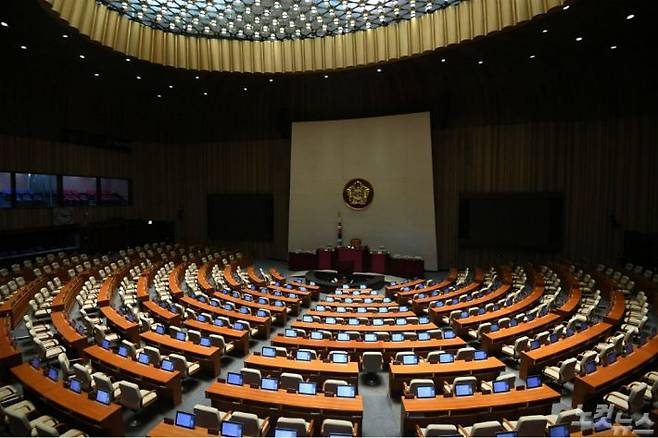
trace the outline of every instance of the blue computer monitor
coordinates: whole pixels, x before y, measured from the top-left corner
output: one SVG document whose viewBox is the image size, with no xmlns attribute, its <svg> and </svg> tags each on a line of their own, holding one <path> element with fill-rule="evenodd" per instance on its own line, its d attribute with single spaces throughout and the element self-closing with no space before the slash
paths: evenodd
<svg viewBox="0 0 658 438">
<path fill-rule="evenodd" d="M 384 325 L 384 323 L 383 319 L 377 318 L 372 320 L 372 324 L 375 326 L 380 326 Z"/>
<path fill-rule="evenodd" d="M 404 335 L 401 333 L 393 333 L 391 336 L 391 340 L 394 342 L 400 342 L 404 340 Z"/>
<path fill-rule="evenodd" d="M 549 336 L 550 342 L 553 343 L 557 342 L 559 338 L 557 333 L 551 333 Z"/>
<path fill-rule="evenodd" d="M 243 437 L 243 427 L 242 423 L 229 421 L 223 421 L 221 424 L 221 436 L 228 437 Z"/>
<path fill-rule="evenodd" d="M 96 393 L 96 401 L 105 405 L 109 405 L 110 403 L 110 396 L 109 392 L 102 390 L 98 389 Z"/>
<path fill-rule="evenodd" d="M 219 318 L 215 318 L 213 322 L 214 325 L 217 326 L 222 326 L 224 325 L 224 321 L 223 320 Z"/>
<path fill-rule="evenodd" d="M 284 333 L 284 336 L 287 337 L 295 337 L 297 336 L 297 332 L 293 329 L 286 329 Z"/>
<path fill-rule="evenodd" d="M 422 332 L 418 333 L 418 340 L 421 341 L 426 341 L 430 339 L 430 334 L 427 332 Z"/>
<path fill-rule="evenodd" d="M 261 389 L 272 391 L 278 391 L 278 387 L 279 383 L 277 379 L 266 377 L 265 377 L 261 379 Z"/>
<path fill-rule="evenodd" d="M 431 385 L 423 385 L 416 387 L 416 394 L 417 398 L 433 398 L 436 396 L 435 387 Z"/>
<path fill-rule="evenodd" d="M 611 352 L 609 352 L 607 356 L 607 364 L 609 365 L 614 364 L 617 360 L 617 353 L 613 351 Z"/>
<path fill-rule="evenodd" d="M 298 388 L 298 392 L 299 394 L 310 395 L 316 395 L 317 391 L 316 384 L 315 382 L 299 382 Z"/>
<path fill-rule="evenodd" d="M 570 437 L 570 430 L 569 425 L 561 424 L 557 425 L 549 426 L 548 431 L 548 437 Z"/>
<path fill-rule="evenodd" d="M 321 332 L 320 332 L 315 331 L 311 332 L 311 339 L 318 340 L 324 339 L 323 338 L 323 336 Z"/>
<path fill-rule="evenodd" d="M 296 359 L 298 360 L 305 361 L 309 361 L 312 359 L 310 351 L 298 350 L 296 352 Z"/>
<path fill-rule="evenodd" d="M 184 341 L 186 340 L 186 336 L 185 332 L 179 331 L 177 333 L 176 331 L 175 339 L 180 341 Z"/>
<path fill-rule="evenodd" d="M 499 330 L 500 328 L 498 324 L 491 324 L 490 329 L 490 331 L 494 332 Z"/>
<path fill-rule="evenodd" d="M 161 369 L 165 370 L 166 371 L 174 371 L 174 365 L 172 361 L 168 359 L 163 359 L 161 365 Z"/>
<path fill-rule="evenodd" d="M 106 350 L 109 350 L 110 348 L 110 344 L 109 340 L 105 339 L 104 339 L 101 344 L 101 347 Z"/>
<path fill-rule="evenodd" d="M 41 362 L 39 358 L 37 357 L 33 357 L 30 362 L 32 367 L 35 369 L 40 369 L 41 365 Z"/>
<path fill-rule="evenodd" d="M 540 343 L 539 340 L 532 340 L 530 343 L 530 349 L 534 350 L 540 347 Z"/>
<path fill-rule="evenodd" d="M 349 359 L 347 354 L 343 353 L 333 353 L 331 357 L 333 363 L 348 363 Z"/>
<path fill-rule="evenodd" d="M 360 323 L 358 319 L 356 318 L 349 318 L 348 321 L 348 325 L 359 325 Z"/>
<path fill-rule="evenodd" d="M 226 382 L 229 384 L 241 386 L 243 385 L 243 377 L 241 373 L 238 373 L 231 372 L 227 373 L 227 378 Z"/>
<path fill-rule="evenodd" d="M 501 393 L 510 391 L 510 387 L 508 382 L 504 380 L 493 381 L 493 393 Z"/>
<path fill-rule="evenodd" d="M 156 326 L 156 333 L 162 335 L 164 335 L 165 331 L 165 327 L 161 325 L 157 325 L 159 326 Z"/>
<path fill-rule="evenodd" d="M 402 356 L 402 364 L 407 365 L 417 365 L 418 363 L 418 357 L 415 355 L 411 355 L 407 354 Z"/>
<path fill-rule="evenodd" d="M 201 314 L 197 316 L 197 320 L 201 322 L 205 322 L 207 321 L 207 317 L 205 315 Z"/>
<path fill-rule="evenodd" d="M 407 306 L 400 306 L 399 309 L 400 312 L 407 312 L 409 310 Z"/>
<path fill-rule="evenodd" d="M 504 432 L 500 432 L 496 433 L 496 437 L 518 437 L 518 433 L 514 431 L 506 431 Z"/>
<path fill-rule="evenodd" d="M 119 347 L 118 354 L 123 357 L 127 357 L 129 352 L 129 351 L 127 347 L 128 346 L 122 345 Z"/>
<path fill-rule="evenodd" d="M 377 335 L 373 333 L 366 333 L 364 336 L 364 341 L 369 342 L 373 342 L 377 341 Z"/>
<path fill-rule="evenodd" d="M 348 334 L 343 332 L 339 332 L 336 339 L 339 341 L 349 341 L 350 339 L 349 335 Z"/>
<path fill-rule="evenodd" d="M 175 419 L 175 425 L 189 429 L 195 429 L 195 416 L 196 415 L 181 411 L 177 411 Z"/>
<path fill-rule="evenodd" d="M 397 318 L 395 322 L 396 322 L 396 325 L 406 325 L 407 323 L 407 322 L 406 318 Z"/>
<path fill-rule="evenodd" d="M 304 315 L 302 318 L 303 323 L 304 322 L 311 323 L 313 322 L 313 317 L 309 315 Z"/>
<path fill-rule="evenodd" d="M 455 384 L 454 387 L 455 395 L 459 397 L 464 396 L 468 396 L 473 395 L 473 387 L 469 384 Z"/>
<path fill-rule="evenodd" d="M 356 394 L 356 388 L 352 385 L 338 385 L 336 391 L 336 395 L 337 397 L 348 398 L 355 398 Z"/>
<path fill-rule="evenodd" d="M 573 328 L 568 328 L 566 331 L 566 336 L 568 337 L 572 336 L 575 332 Z"/>
<path fill-rule="evenodd" d="M 58 381 L 59 375 L 59 373 L 57 369 L 53 367 L 49 367 L 47 373 L 48 378 L 55 382 Z"/>
<path fill-rule="evenodd" d="M 69 381 L 69 389 L 73 391 L 73 392 L 80 393 L 82 388 L 80 380 L 79 380 L 75 378 L 71 378 Z"/>
<path fill-rule="evenodd" d="M 148 355 L 144 353 L 139 353 L 138 358 L 138 362 L 142 364 L 148 364 L 150 363 L 150 359 Z"/>
<path fill-rule="evenodd" d="M 632 353 L 633 351 L 633 344 L 630 342 L 628 342 L 625 347 L 625 353 L 628 354 Z"/>
<path fill-rule="evenodd" d="M 325 319 L 325 323 L 328 324 L 334 324 L 336 323 L 336 319 L 333 317 L 326 317 Z"/>
<path fill-rule="evenodd" d="M 452 339 L 456 337 L 456 335 L 454 331 L 452 330 L 445 330 L 443 333 L 443 338 L 446 339 Z"/>
<path fill-rule="evenodd" d="M 200 345 L 205 347 L 209 347 L 212 346 L 212 343 L 210 339 L 206 337 L 202 337 L 201 339 L 200 337 Z"/>
<path fill-rule="evenodd" d="M 289 438 L 293 437 L 297 437 L 297 431 L 293 429 L 280 428 L 276 428 L 274 432 L 274 437 Z"/>
<path fill-rule="evenodd" d="M 263 346 L 261 350 L 261 355 L 265 357 L 274 357 L 276 356 L 276 352 L 275 348 L 266 346 Z"/>
<path fill-rule="evenodd" d="M 440 354 L 439 355 L 439 363 L 450 363 L 454 362 L 454 355 L 450 353 L 442 353 Z"/>
<path fill-rule="evenodd" d="M 612 425 L 608 420 L 606 416 L 602 416 L 597 419 L 594 420 L 594 432 L 598 433 L 612 428 Z"/>
<path fill-rule="evenodd" d="M 388 308 L 386 307 L 380 307 L 379 309 L 378 307 L 378 312 L 381 313 L 388 313 Z"/>
<path fill-rule="evenodd" d="M 596 371 L 596 364 L 595 360 L 590 360 L 585 363 L 585 372 L 586 374 L 590 374 Z"/>
<path fill-rule="evenodd" d="M 486 352 L 481 350 L 476 350 L 474 353 L 474 360 L 483 360 L 487 359 L 488 356 Z"/>
<path fill-rule="evenodd" d="M 542 384 L 541 377 L 537 375 L 531 375 L 533 376 L 528 376 L 526 380 L 526 388 L 529 389 L 537 388 L 542 386 Z"/>
</svg>

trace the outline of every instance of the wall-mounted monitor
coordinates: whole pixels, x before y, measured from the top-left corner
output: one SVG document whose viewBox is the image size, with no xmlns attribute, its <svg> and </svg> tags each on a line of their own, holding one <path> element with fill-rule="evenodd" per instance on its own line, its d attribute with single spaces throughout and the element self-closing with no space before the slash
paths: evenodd
<svg viewBox="0 0 658 438">
<path fill-rule="evenodd" d="M 128 179 L 108 178 L 100 178 L 101 196 L 101 203 L 112 205 L 130 205 L 130 184 Z"/>
<path fill-rule="evenodd" d="M 54 207 L 57 203 L 57 176 L 53 175 L 30 173 L 15 173 L 16 206 L 21 207 L 31 206 L 40 207 Z"/>
<path fill-rule="evenodd" d="M 11 174 L 8 172 L 0 172 L 0 208 L 11 208 Z"/>
<path fill-rule="evenodd" d="M 62 203 L 66 205 L 80 206 L 97 205 L 97 178 L 93 177 L 67 176 L 62 176 Z"/>
</svg>

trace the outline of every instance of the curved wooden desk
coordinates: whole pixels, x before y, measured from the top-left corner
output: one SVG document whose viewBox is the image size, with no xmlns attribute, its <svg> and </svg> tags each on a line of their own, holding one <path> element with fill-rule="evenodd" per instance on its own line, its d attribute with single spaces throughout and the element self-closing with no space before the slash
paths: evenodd
<svg viewBox="0 0 658 438">
<path fill-rule="evenodd" d="M 122 357 L 97 345 L 93 345 L 84 349 L 84 354 L 88 357 L 97 365 L 108 371 L 114 375 L 119 374 L 121 377 L 138 384 L 141 388 L 155 389 L 159 397 L 171 400 L 174 406 L 180 404 L 182 395 L 181 380 L 181 375 L 179 371 L 170 372 L 148 365 L 141 364 L 134 360 Z"/>
<path fill-rule="evenodd" d="M 88 394 L 84 392 L 78 394 L 64 387 L 62 381 L 54 382 L 27 363 L 11 368 L 12 373 L 23 386 L 28 391 L 34 396 L 42 400 L 50 407 L 56 409 L 59 415 L 66 416 L 68 422 L 75 424 L 83 424 L 85 429 L 94 430 L 97 435 L 124 436 L 124 427 L 121 406 L 115 403 L 104 405 L 88 398 Z"/>
<path fill-rule="evenodd" d="M 301 321 L 294 321 L 291 326 L 298 329 L 309 330 L 345 331 L 372 332 L 382 331 L 395 332 L 424 331 L 433 330 L 438 328 L 435 324 L 431 323 L 421 324 L 411 324 L 399 325 L 391 324 L 378 326 L 372 325 L 359 325 L 337 324 L 315 323 L 308 323 Z M 386 314 L 380 314 L 384 318 Z"/>
<path fill-rule="evenodd" d="M 315 420 L 316 424 L 320 424 L 326 418 L 344 419 L 357 423 L 360 431 L 363 415 L 363 401 L 360 395 L 351 399 L 347 398 L 327 397 L 323 393 L 319 393 L 314 396 L 294 393 L 289 393 L 285 390 L 271 391 L 254 388 L 245 385 L 241 386 L 231 385 L 220 381 L 213 384 L 206 389 L 206 397 L 211 399 L 212 406 L 224 411 L 245 410 L 257 414 L 261 417 L 277 418 L 281 416 L 294 417 L 301 417 Z"/>
<path fill-rule="evenodd" d="M 74 350 L 79 354 L 88 346 L 88 338 L 82 335 L 73 327 L 71 325 L 64 311 L 56 311 L 51 313 L 51 319 L 53 326 L 59 335 L 59 337 L 65 346 Z"/>
<path fill-rule="evenodd" d="M 551 413 L 552 403 L 560 401 L 560 394 L 546 385 L 537 388 L 520 390 L 514 389 L 507 393 L 489 394 L 476 393 L 472 396 L 458 397 L 449 397 L 439 396 L 435 398 L 420 399 L 416 398 L 410 399 L 402 398 L 402 436 L 408 436 L 413 435 L 416 425 L 423 427 L 432 423 L 471 424 L 481 421 L 518 418 L 523 415 L 541 414 L 545 415 Z"/>
<path fill-rule="evenodd" d="M 323 317 L 350 318 L 366 318 L 370 319 L 377 318 L 394 318 L 413 317 L 417 315 L 413 312 L 409 311 L 401 312 L 388 312 L 384 313 L 374 312 L 346 312 L 324 311 L 310 310 L 304 315 Z"/>
<path fill-rule="evenodd" d="M 401 394 L 403 389 L 403 383 L 409 383 L 412 379 L 419 378 L 426 378 L 434 380 L 436 388 L 439 388 L 446 381 L 451 382 L 455 377 L 472 375 L 477 377 L 481 380 L 490 380 L 506 369 L 505 364 L 495 357 L 488 357 L 487 359 L 481 360 L 456 360 L 451 363 L 431 363 L 424 361 L 416 365 L 412 365 L 390 364 L 389 384 L 390 388 L 390 392 L 392 396 Z"/>
<path fill-rule="evenodd" d="M 216 346 L 207 347 L 193 343 L 189 341 L 181 341 L 173 338 L 167 335 L 161 335 L 153 331 L 147 331 L 140 334 L 141 339 L 148 344 L 156 344 L 162 352 L 169 353 L 182 354 L 187 360 L 199 362 L 200 366 L 210 372 L 213 377 L 217 377 L 220 372 L 221 350 Z"/>
<path fill-rule="evenodd" d="M 211 435 L 208 429 L 197 426 L 193 429 L 177 426 L 174 424 L 168 424 L 163 420 L 147 433 L 147 437 L 197 437 L 218 436 L 218 434 Z"/>
<path fill-rule="evenodd" d="M 260 317 L 248 314 L 243 314 L 239 312 L 226 310 L 221 307 L 216 307 L 209 304 L 201 302 L 188 296 L 185 296 L 179 299 L 182 303 L 208 313 L 215 315 L 228 317 L 235 321 L 239 320 L 243 320 L 247 321 L 258 329 L 258 333 L 263 339 L 267 339 L 270 335 L 271 331 L 271 323 L 272 321 L 270 317 Z"/>
<path fill-rule="evenodd" d="M 470 301 L 465 301 L 440 307 L 431 307 L 429 310 L 430 319 L 436 323 L 441 323 L 441 318 L 446 315 L 449 315 L 452 311 L 459 310 L 466 310 L 473 307 L 489 303 L 501 298 L 507 294 L 512 287 L 508 284 L 503 284 L 495 290 L 478 298 L 476 298 Z M 463 293 L 455 291 L 443 296 L 437 296 L 431 301 L 455 298 Z"/>
<path fill-rule="evenodd" d="M 255 312 L 260 309 L 268 310 L 276 322 L 277 322 L 281 325 L 285 325 L 287 318 L 287 306 L 279 307 L 271 305 L 260 304 L 255 301 L 249 301 L 241 298 L 237 298 L 230 295 L 219 292 L 214 292 L 213 297 L 221 300 L 224 302 L 230 302 L 238 306 L 244 306 L 249 308 Z"/>
<path fill-rule="evenodd" d="M 242 351 L 243 355 L 249 352 L 249 339 L 250 333 L 246 330 L 236 330 L 229 327 L 217 326 L 213 324 L 189 319 L 184 321 L 183 325 L 188 328 L 201 331 L 206 333 L 217 334 L 223 336 L 226 342 L 233 342 L 236 348 Z"/>
<path fill-rule="evenodd" d="M 416 298 L 412 299 L 412 306 L 415 311 L 418 312 L 428 307 L 431 302 L 437 300 L 444 300 L 449 299 L 472 292 L 481 287 L 482 285 L 484 275 L 482 274 L 480 278 L 476 278 L 473 282 L 451 291 L 444 292 L 437 295 L 430 295 L 423 298 Z"/>
<path fill-rule="evenodd" d="M 258 290 L 254 290 L 246 288 L 243 288 L 241 292 L 253 295 L 254 297 L 265 298 L 272 300 L 278 300 L 282 302 L 287 306 L 290 311 L 290 315 L 297 315 L 300 313 L 301 309 L 303 303 L 301 298 L 293 298 L 288 296 L 278 295 L 273 295 L 268 293 L 264 293 Z"/>
<path fill-rule="evenodd" d="M 123 337 L 132 342 L 138 342 L 140 328 L 139 324 L 135 322 L 131 322 L 109 305 L 105 305 L 100 308 L 101 312 L 111 326 Z"/>
<path fill-rule="evenodd" d="M 284 372 L 298 373 L 321 385 L 327 379 L 339 379 L 344 380 L 353 385 L 358 385 L 359 367 L 359 363 L 355 361 L 351 361 L 345 364 L 340 364 L 324 361 L 319 359 L 308 361 L 304 361 L 281 357 L 266 357 L 259 354 L 251 354 L 245 360 L 245 366 L 260 369 L 269 372 L 274 371 L 277 376 Z"/>
</svg>

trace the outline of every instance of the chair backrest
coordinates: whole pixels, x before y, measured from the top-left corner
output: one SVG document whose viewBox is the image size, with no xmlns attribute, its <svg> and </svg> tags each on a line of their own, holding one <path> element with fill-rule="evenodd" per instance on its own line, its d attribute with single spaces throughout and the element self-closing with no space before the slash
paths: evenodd
<svg viewBox="0 0 658 438">
<path fill-rule="evenodd" d="M 105 373 L 97 372 L 91 375 L 96 385 L 96 389 L 104 390 L 110 395 L 110 399 L 113 399 L 114 391 L 113 385 L 111 380 Z"/>
<path fill-rule="evenodd" d="M 120 381 L 119 386 L 121 393 L 120 398 L 120 402 L 123 406 L 133 410 L 137 410 L 141 409 L 142 405 L 142 397 L 139 386 L 131 382 L 124 381 Z"/>
<path fill-rule="evenodd" d="M 583 418 L 583 411 L 579 407 L 574 409 L 564 410 L 559 413 L 554 424 L 559 425 L 569 425 L 572 432 L 579 430 L 578 422 Z"/>
<path fill-rule="evenodd" d="M 37 436 L 42 437 L 59 437 L 60 435 L 59 431 L 54 427 L 48 424 L 41 422 L 36 422 L 35 427 L 37 432 Z"/>
<path fill-rule="evenodd" d="M 547 422 L 547 418 L 542 415 L 531 415 L 529 416 L 524 416 L 520 417 L 516 425 L 515 429 L 519 436 L 544 436 L 546 426 Z"/>
<path fill-rule="evenodd" d="M 419 386 L 430 386 L 434 387 L 435 385 L 434 381 L 432 379 L 428 379 L 416 378 L 410 381 L 409 388 L 410 393 L 415 394 L 416 394 L 416 391 Z"/>
<path fill-rule="evenodd" d="M 645 402 L 644 397 L 646 391 L 648 387 L 645 382 L 640 384 L 634 385 L 629 395 L 628 401 L 629 409 L 629 413 L 634 413 L 639 411 L 643 407 Z"/>
<path fill-rule="evenodd" d="M 346 385 L 348 385 L 348 382 L 343 380 L 333 379 L 327 379 L 323 384 L 323 392 L 327 393 L 331 393 L 335 394 L 337 390 L 337 386 Z"/>
<path fill-rule="evenodd" d="M 529 348 L 529 344 L 530 340 L 528 336 L 522 336 L 515 341 L 514 346 L 515 351 L 518 353 L 525 351 Z"/>
<path fill-rule="evenodd" d="M 255 414 L 238 411 L 234 411 L 230 417 L 230 421 L 240 422 L 243 426 L 243 435 L 248 436 L 255 437 L 260 436 L 260 429 L 258 416 Z"/>
<path fill-rule="evenodd" d="M 81 383 L 82 390 L 87 391 L 91 388 L 92 378 L 91 374 L 88 369 L 88 368 L 81 364 L 75 363 L 72 368 L 75 376 Z"/>
<path fill-rule="evenodd" d="M 180 372 L 183 376 L 187 376 L 188 372 L 188 363 L 185 357 L 181 355 L 172 353 L 168 356 L 174 366 L 174 369 Z"/>
<path fill-rule="evenodd" d="M 452 391 L 454 394 L 455 388 L 458 384 L 459 385 L 465 384 L 471 386 L 473 392 L 477 391 L 477 378 L 473 376 L 462 376 L 460 377 L 456 377 L 453 382 L 452 387 Z"/>
<path fill-rule="evenodd" d="M 455 359 L 462 360 L 471 360 L 474 358 L 474 354 L 476 349 L 472 347 L 462 347 L 464 348 L 459 348 L 456 353 Z"/>
<path fill-rule="evenodd" d="M 431 424 L 426 427 L 423 434 L 427 437 L 455 436 L 458 436 L 459 434 L 456 426 L 449 424 Z"/>
<path fill-rule="evenodd" d="M 304 380 L 302 375 L 295 373 L 291 373 L 283 372 L 280 376 L 280 384 L 281 388 L 288 390 L 297 390 L 299 383 Z"/>
<path fill-rule="evenodd" d="M 261 372 L 257 369 L 249 368 L 245 367 L 241 369 L 244 384 L 251 385 L 260 385 L 261 379 Z"/>
<path fill-rule="evenodd" d="M 412 356 L 416 354 L 414 351 L 399 351 L 401 352 L 397 352 L 395 356 L 395 361 L 401 362 L 402 361 L 402 357 L 408 355 L 412 355 Z"/>
<path fill-rule="evenodd" d="M 335 434 L 346 434 L 353 435 L 353 426 L 351 422 L 347 420 L 325 419 L 322 424 L 321 431 L 322 431 L 322 435 L 327 436 Z"/>
<path fill-rule="evenodd" d="M 60 368 L 65 376 L 67 376 L 73 374 L 73 371 L 70 365 L 70 363 L 66 354 L 67 353 L 60 353 L 57 357 Z"/>
<path fill-rule="evenodd" d="M 194 405 L 195 422 L 196 426 L 203 427 L 203 428 L 219 430 L 220 429 L 221 415 L 219 410 L 213 407 L 200 404 Z"/>
<path fill-rule="evenodd" d="M 381 371 L 383 366 L 383 356 L 381 352 L 364 352 L 362 355 L 362 364 L 364 372 L 371 373 L 375 373 Z"/>
<path fill-rule="evenodd" d="M 219 348 L 223 354 L 225 347 L 225 341 L 223 337 L 223 336 L 216 334 L 210 334 L 209 337 L 210 340 L 212 345 Z"/>
<path fill-rule="evenodd" d="M 149 356 L 151 363 L 157 366 L 160 364 L 161 360 L 161 354 L 158 348 L 150 346 L 145 346 L 143 349 L 145 354 Z"/>
<path fill-rule="evenodd" d="M 308 423 L 304 419 L 300 418 L 283 417 L 279 417 L 277 421 L 276 427 L 279 428 L 295 430 L 297 432 L 297 436 L 300 437 L 307 436 Z"/>
<path fill-rule="evenodd" d="M 275 346 L 274 349 L 277 357 L 286 357 L 288 356 L 288 352 L 286 348 L 284 347 L 279 347 Z M 314 354 L 316 352 L 313 350 L 305 350 L 308 351 L 313 351 Z"/>
<path fill-rule="evenodd" d="M 490 437 L 494 436 L 499 432 L 503 432 L 503 427 L 499 421 L 488 421 L 484 422 L 476 423 L 471 427 L 470 437 Z"/>
<path fill-rule="evenodd" d="M 32 435 L 32 428 L 28 419 L 25 413 L 18 411 L 8 409 L 10 410 L 5 410 L 5 414 L 7 417 L 9 423 L 9 427 L 10 435 L 17 436 L 28 436 L 28 437 Z"/>
<path fill-rule="evenodd" d="M 560 376 L 560 381 L 563 382 L 570 381 L 576 377 L 576 368 L 577 362 L 576 358 L 569 358 L 564 360 L 560 366 L 559 374 Z"/>
</svg>

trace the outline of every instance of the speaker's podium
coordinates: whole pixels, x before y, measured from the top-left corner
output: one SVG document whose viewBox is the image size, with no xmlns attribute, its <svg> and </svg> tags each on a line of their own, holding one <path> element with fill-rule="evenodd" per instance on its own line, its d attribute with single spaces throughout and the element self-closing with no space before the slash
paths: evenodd
<svg viewBox="0 0 658 438">
<path fill-rule="evenodd" d="M 367 260 L 366 256 L 369 252 L 367 247 L 356 248 L 350 247 L 337 247 L 336 262 L 337 270 L 340 272 L 342 266 L 347 267 L 349 262 L 351 264 L 352 272 L 365 272 L 367 269 Z"/>
</svg>

